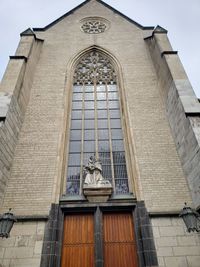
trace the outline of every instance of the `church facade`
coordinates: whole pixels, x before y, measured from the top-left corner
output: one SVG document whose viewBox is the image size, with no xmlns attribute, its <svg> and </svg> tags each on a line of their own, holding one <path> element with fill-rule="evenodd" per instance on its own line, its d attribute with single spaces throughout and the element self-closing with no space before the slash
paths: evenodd
<svg viewBox="0 0 200 267">
<path fill-rule="evenodd" d="M 185 202 L 198 211 L 200 210 L 200 104 L 192 88 L 176 51 L 172 49 L 165 29 L 161 27 L 142 26 L 100 0 L 88 0 L 45 27 L 29 29 L 21 33 L 21 39 L 15 54 L 11 57 L 0 86 L 0 188 L 1 214 L 11 208 L 17 219 L 9 238 L 0 240 L 0 267 L 69 267 L 110 266 L 121 267 L 125 266 L 196 267 L 200 266 L 200 237 L 198 233 L 188 233 L 182 219 L 178 216 Z"/>
</svg>

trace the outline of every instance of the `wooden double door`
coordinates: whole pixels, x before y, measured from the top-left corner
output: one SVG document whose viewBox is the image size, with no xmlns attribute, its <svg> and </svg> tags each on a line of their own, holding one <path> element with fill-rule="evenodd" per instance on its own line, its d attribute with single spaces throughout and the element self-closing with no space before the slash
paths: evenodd
<svg viewBox="0 0 200 267">
<path fill-rule="evenodd" d="M 102 251 L 104 267 L 137 267 L 137 256 L 132 214 L 131 212 L 124 212 L 122 213 L 104 213 L 102 222 L 102 238 L 103 246 L 99 246 L 104 251 Z M 95 222 L 93 214 L 73 214 L 65 217 L 64 226 L 64 233 L 62 255 L 62 267 L 95 267 L 95 253 L 98 240 L 95 237 Z"/>
</svg>

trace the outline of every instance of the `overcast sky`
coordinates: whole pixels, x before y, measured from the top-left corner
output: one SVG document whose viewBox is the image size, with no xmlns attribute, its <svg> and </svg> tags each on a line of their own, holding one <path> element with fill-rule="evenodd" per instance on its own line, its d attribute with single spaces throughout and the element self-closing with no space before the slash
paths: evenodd
<svg viewBox="0 0 200 267">
<path fill-rule="evenodd" d="M 121 12 L 144 26 L 154 26 L 159 25 L 167 29 L 170 40 L 174 50 L 178 50 L 179 55 L 188 75 L 194 89 L 194 90 L 200 99 L 200 0 L 126 0 L 104 0 L 104 2 L 112 6 Z M 62 15 L 82 2 L 84 2 L 80 0 L 11 0 L 0 0 L 0 81 L 7 65 L 9 55 L 13 55 L 15 51 L 20 38 L 19 34 L 26 29 L 30 27 L 43 27 L 50 23 Z"/>
</svg>

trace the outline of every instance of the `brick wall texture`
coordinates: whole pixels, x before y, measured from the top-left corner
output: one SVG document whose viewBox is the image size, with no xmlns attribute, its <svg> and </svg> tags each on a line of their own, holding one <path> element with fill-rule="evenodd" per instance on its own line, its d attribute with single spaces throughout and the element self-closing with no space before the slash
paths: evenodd
<svg viewBox="0 0 200 267">
<path fill-rule="evenodd" d="M 196 208 L 200 203 L 199 130 L 200 126 L 199 121 L 200 104 L 194 94 L 177 55 L 173 54 L 162 54 L 163 51 L 173 52 L 166 33 L 154 33 L 151 38 L 143 39 L 153 34 L 151 29 L 142 29 L 98 2 L 92 0 L 44 31 L 36 29 L 35 33 L 23 34 L 15 55 L 10 60 L 1 84 L 0 92 L 11 96 L 9 108 L 4 119 L 0 124 L 0 197 L 2 202 L 0 214 L 11 207 L 14 213 L 21 216 L 48 216 L 52 203 L 59 203 L 59 199 L 64 191 L 64 183 L 66 170 L 65 153 L 67 153 L 68 135 L 73 68 L 77 56 L 91 47 L 95 47 L 107 52 L 116 62 L 123 115 L 123 125 L 126 135 L 126 146 L 129 150 L 128 167 L 133 187 L 134 194 L 138 200 L 144 200 L 148 212 L 157 213 L 178 212 L 186 201 L 190 206 L 193 201 Z M 199 240 L 197 235 L 190 236 L 186 233 L 179 219 L 164 218 L 152 219 L 160 266 L 171 267 L 181 266 L 196 267 L 199 260 Z M 3 266 L 35 266 L 39 266 L 39 260 L 41 252 L 42 235 L 36 233 L 41 225 L 40 221 L 29 223 L 17 223 L 14 227 L 11 238 L 3 241 L 0 252 Z M 82 19 L 94 16 L 102 17 L 108 20 L 110 24 L 107 30 L 100 34 L 87 34 L 80 30 Z"/>
<path fill-rule="evenodd" d="M 26 109 L 29 101 L 30 91 L 33 79 L 34 72 L 38 58 L 40 47 L 40 42 L 35 41 L 33 36 L 22 38 L 22 39 L 19 45 L 24 48 L 19 51 L 17 50 L 15 58 L 11 59 L 8 65 L 2 81 L 0 87 L 0 91 L 2 98 L 4 101 L 0 102 L 0 119 L 1 117 L 0 126 L 0 203 L 2 203 L 7 182 L 10 176 L 10 170 L 13 162 L 14 154 L 18 139 L 20 131 L 24 118 Z M 4 114 L 1 114 L 1 107 L 6 106 L 6 111 Z M 30 57 L 27 63 L 26 58 Z M 5 99 L 7 104 L 5 105 Z M 23 44 L 26 43 L 26 46 Z"/>
</svg>

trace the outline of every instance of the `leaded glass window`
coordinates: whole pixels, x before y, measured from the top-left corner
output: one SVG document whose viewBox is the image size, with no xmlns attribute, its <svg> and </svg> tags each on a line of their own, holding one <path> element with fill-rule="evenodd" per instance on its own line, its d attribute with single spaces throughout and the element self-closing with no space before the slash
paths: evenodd
<svg viewBox="0 0 200 267">
<path fill-rule="evenodd" d="M 120 115 L 120 105 L 115 68 L 109 58 L 97 50 L 93 50 L 82 57 L 76 67 L 74 75 L 74 81 L 72 97 L 72 104 L 70 130 L 69 152 L 67 170 L 67 194 L 75 195 L 82 194 L 83 176 L 83 167 L 87 164 L 90 157 L 94 156 L 100 160 L 102 164 L 102 173 L 103 177 L 111 182 L 113 186 L 115 194 L 127 194 L 129 191 L 123 138 L 123 134 Z"/>
</svg>

